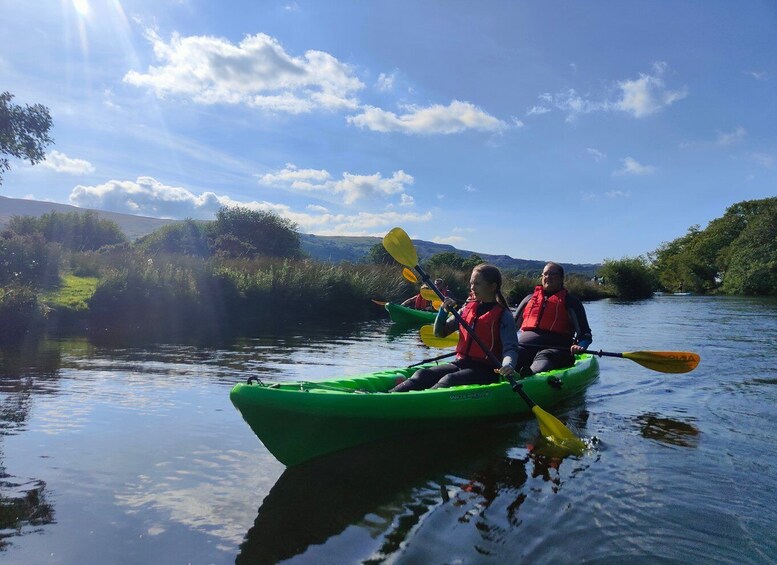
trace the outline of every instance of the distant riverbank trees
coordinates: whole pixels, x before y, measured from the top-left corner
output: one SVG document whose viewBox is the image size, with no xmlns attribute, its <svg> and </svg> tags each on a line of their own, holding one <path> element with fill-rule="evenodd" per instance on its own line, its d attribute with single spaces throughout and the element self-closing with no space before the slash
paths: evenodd
<svg viewBox="0 0 777 565">
<path fill-rule="evenodd" d="M 661 289 L 676 290 L 682 285 L 683 290 L 699 293 L 721 292 L 731 294 L 766 295 L 777 295 L 777 197 L 740 202 L 727 208 L 723 216 L 712 221 L 703 230 L 693 225 L 685 235 L 662 245 L 651 255 L 653 268 L 657 276 Z"/>
<path fill-rule="evenodd" d="M 777 197 L 739 202 L 727 208 L 723 216 L 713 220 L 703 230 L 697 225 L 690 227 L 685 235 L 663 244 L 645 257 L 605 260 L 598 274 L 615 296 L 626 298 L 647 298 L 656 290 L 672 292 L 681 291 L 704 294 L 777 295 Z"/>
<path fill-rule="evenodd" d="M 86 331 L 98 334 L 124 335 L 152 339 L 182 339 L 188 336 L 216 336 L 255 329 L 286 322 L 322 323 L 368 318 L 383 314 L 369 298 L 396 301 L 415 290 L 393 267 L 326 263 L 304 259 L 296 226 L 274 214 L 238 208 L 222 208 L 213 222 L 185 221 L 163 227 L 135 243 L 127 242 L 112 223 L 97 221 L 93 213 L 75 214 L 51 213 L 39 218 L 14 218 L 0 235 L 0 327 L 4 328 L 0 340 L 23 339 L 27 332 L 44 326 L 53 331 Z M 92 290 L 87 296 L 82 295 L 86 287 Z"/>
<path fill-rule="evenodd" d="M 213 222 L 189 220 L 168 225 L 135 242 L 128 242 L 113 222 L 102 221 L 92 212 L 64 214 L 53 212 L 37 218 L 15 217 L 0 234 L 0 343 L 40 330 L 127 334 L 150 339 L 246 332 L 285 322 L 328 323 L 385 316 L 369 299 L 398 302 L 416 293 L 419 287 L 401 277 L 401 267 L 375 247 L 363 264 L 320 262 L 304 258 L 296 225 L 271 213 L 224 207 Z M 703 230 L 694 225 L 685 236 L 665 244 L 647 257 L 605 260 L 597 281 L 568 272 L 565 283 L 569 291 L 587 301 L 611 295 L 629 299 L 649 297 L 654 290 L 685 290 L 698 293 L 777 294 L 777 198 L 737 203 Z M 476 255 L 464 258 L 445 253 L 425 259 L 424 264 L 433 277 L 442 277 L 456 298 L 467 297 L 470 266 L 481 261 Z M 536 272 L 504 272 L 503 292 L 510 303 L 517 303 L 539 283 Z"/>
</svg>

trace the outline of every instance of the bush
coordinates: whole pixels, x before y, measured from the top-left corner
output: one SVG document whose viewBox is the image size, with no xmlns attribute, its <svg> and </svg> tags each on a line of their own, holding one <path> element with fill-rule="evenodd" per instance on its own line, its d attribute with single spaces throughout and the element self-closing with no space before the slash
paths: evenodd
<svg viewBox="0 0 777 565">
<path fill-rule="evenodd" d="M 38 295 L 34 288 L 20 285 L 15 285 L 0 289 L 0 343 L 17 343 L 25 339 L 28 333 L 39 330 L 44 326 L 46 315 L 46 309 L 38 302 Z"/>
<path fill-rule="evenodd" d="M 155 254 L 176 254 L 201 257 L 208 257 L 211 253 L 206 232 L 206 223 L 187 219 L 182 222 L 168 224 L 141 238 L 136 245 L 138 249 L 146 253 Z"/>
<path fill-rule="evenodd" d="M 0 286 L 15 284 L 24 285 L 30 285 L 40 288 L 57 284 L 61 259 L 60 247 L 55 244 L 47 244 L 41 234 L 21 235 L 7 230 L 0 235 Z"/>
<path fill-rule="evenodd" d="M 605 286 L 612 291 L 615 296 L 627 299 L 638 299 L 652 297 L 653 289 L 657 287 L 658 282 L 646 259 L 642 257 L 626 258 L 618 260 L 605 260 L 599 274 L 605 282 Z"/>
</svg>

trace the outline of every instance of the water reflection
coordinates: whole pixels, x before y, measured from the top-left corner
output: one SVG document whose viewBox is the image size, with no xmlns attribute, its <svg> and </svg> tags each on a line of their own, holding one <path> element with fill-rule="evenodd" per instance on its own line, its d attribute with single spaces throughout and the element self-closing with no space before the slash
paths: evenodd
<svg viewBox="0 0 777 565">
<path fill-rule="evenodd" d="M 369 541 L 363 539 L 360 547 L 349 546 L 354 555 L 369 556 L 368 562 L 381 562 L 395 555 L 417 526 L 443 504 L 454 512 L 458 523 L 463 524 L 473 521 L 476 529 L 488 541 L 490 529 L 504 529 L 493 522 L 494 518 L 484 519 L 485 512 L 498 500 L 500 509 L 506 506 L 506 515 L 500 517 L 508 524 L 520 524 L 519 510 L 529 494 L 525 486 L 528 478 L 541 478 L 554 493 L 562 486 L 559 469 L 564 458 L 537 450 L 516 448 L 516 433 L 524 435 L 526 423 L 448 433 L 428 432 L 415 437 L 374 443 L 331 455 L 285 470 L 262 503 L 255 520 L 240 548 L 236 563 L 274 563 L 298 556 L 303 560 L 322 561 L 337 552 L 333 538 L 348 537 L 351 526 L 369 532 Z M 513 499 L 506 503 L 500 499 L 507 495 Z"/>
<path fill-rule="evenodd" d="M 694 425 L 684 422 L 664 417 L 654 413 L 647 413 L 637 417 L 636 420 L 640 427 L 640 431 L 643 437 L 661 442 L 670 445 L 682 447 L 697 447 L 700 433 L 698 429 Z"/>
<path fill-rule="evenodd" d="M 18 433 L 23 430 L 28 419 L 32 403 L 31 398 L 37 382 L 42 379 L 50 381 L 56 377 L 62 362 L 59 346 L 43 341 L 26 341 L 21 346 L 0 348 L 0 437 Z M 45 482 L 34 478 L 16 477 L 6 472 L 4 447 L 0 452 L 0 550 L 5 550 L 9 546 L 8 538 L 30 532 L 44 525 L 54 523 L 54 507 L 48 500 Z"/>
</svg>

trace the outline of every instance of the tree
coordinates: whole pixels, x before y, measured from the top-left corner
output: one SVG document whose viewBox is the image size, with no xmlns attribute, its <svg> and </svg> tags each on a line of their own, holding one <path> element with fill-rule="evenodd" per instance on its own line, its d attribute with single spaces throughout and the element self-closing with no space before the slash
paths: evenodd
<svg viewBox="0 0 777 565">
<path fill-rule="evenodd" d="M 12 103 L 13 95 L 6 91 L 0 94 L 0 155 L 9 155 L 16 158 L 29 160 L 32 165 L 45 159 L 45 147 L 54 142 L 48 134 L 52 124 L 48 108 L 40 104 L 22 107 Z M 11 169 L 8 157 L 0 157 L 0 184 L 2 184 L 2 173 Z"/>
<path fill-rule="evenodd" d="M 717 290 L 722 282 L 722 290 L 731 293 L 756 294 L 777 294 L 777 273 L 775 273 L 776 247 L 774 228 L 777 224 L 777 197 L 740 202 L 729 207 L 721 218 L 713 219 L 704 230 L 700 230 L 698 225 L 691 227 L 686 235 L 664 244 L 652 254 L 654 270 L 664 288 L 677 289 L 682 282 L 685 290 L 697 292 L 708 292 Z"/>
<path fill-rule="evenodd" d="M 612 288 L 617 296 L 621 298 L 632 299 L 646 298 L 651 297 L 656 283 L 655 276 L 646 259 L 642 257 L 626 258 L 618 260 L 605 260 L 598 274 L 605 280 L 607 285 Z"/>
<path fill-rule="evenodd" d="M 750 220 L 737 238 L 731 243 L 728 255 L 730 258 L 723 279 L 723 289 L 727 292 L 740 294 L 759 295 L 777 295 L 777 203 L 770 209 Z"/>
<path fill-rule="evenodd" d="M 472 254 L 466 258 L 454 252 L 447 251 L 435 254 L 431 256 L 427 262 L 428 270 L 435 270 L 444 267 L 459 271 L 470 271 L 476 266 L 484 261 L 478 254 Z"/>
<path fill-rule="evenodd" d="M 386 250 L 382 243 L 377 243 L 371 246 L 364 258 L 365 263 L 378 265 L 396 265 L 397 263 L 393 258 Z"/>
<path fill-rule="evenodd" d="M 8 226 L 8 230 L 21 235 L 41 234 L 48 242 L 60 243 L 64 248 L 74 251 L 83 251 L 96 250 L 107 245 L 113 245 L 125 242 L 126 238 L 117 224 L 109 220 L 100 219 L 94 211 L 61 213 L 52 211 L 39 217 L 25 217 L 13 216 Z"/>
<path fill-rule="evenodd" d="M 216 220 L 209 228 L 214 253 L 231 254 L 231 250 L 235 249 L 235 240 L 240 241 L 241 256 L 246 256 L 245 251 L 250 251 L 250 255 L 256 255 L 276 257 L 297 257 L 301 256 L 300 237 L 295 223 L 272 212 L 266 211 L 255 211 L 242 207 L 222 207 L 217 214 Z M 222 249 L 218 248 L 220 244 L 224 244 Z"/>
<path fill-rule="evenodd" d="M 139 249 L 149 253 L 162 253 L 206 257 L 210 255 L 210 250 L 205 232 L 205 223 L 187 218 L 186 220 L 165 225 L 140 239 L 137 243 Z"/>
</svg>

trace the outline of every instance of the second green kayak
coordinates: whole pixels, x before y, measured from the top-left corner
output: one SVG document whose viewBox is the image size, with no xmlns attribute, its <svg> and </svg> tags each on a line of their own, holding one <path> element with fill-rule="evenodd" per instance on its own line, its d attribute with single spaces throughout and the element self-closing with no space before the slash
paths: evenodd
<svg viewBox="0 0 777 565">
<path fill-rule="evenodd" d="M 384 307 L 388 312 L 392 321 L 399 323 L 410 324 L 414 323 L 423 324 L 433 323 L 437 315 L 437 311 L 432 311 L 418 310 L 403 306 L 395 303 L 387 302 Z"/>
<path fill-rule="evenodd" d="M 416 367 L 388 370 L 346 378 L 316 382 L 258 382 L 238 383 L 230 392 L 231 401 L 267 449 L 283 464 L 292 466 L 322 455 L 360 444 L 406 433 L 510 419 L 532 412 L 507 381 L 488 385 L 474 385 L 400 393 L 386 393 L 394 386 L 412 375 Z M 574 367 L 537 374 L 522 380 L 523 389 L 535 403 L 545 409 L 581 392 L 597 378 L 599 372 L 597 359 L 588 353 L 577 357 Z"/>
</svg>

